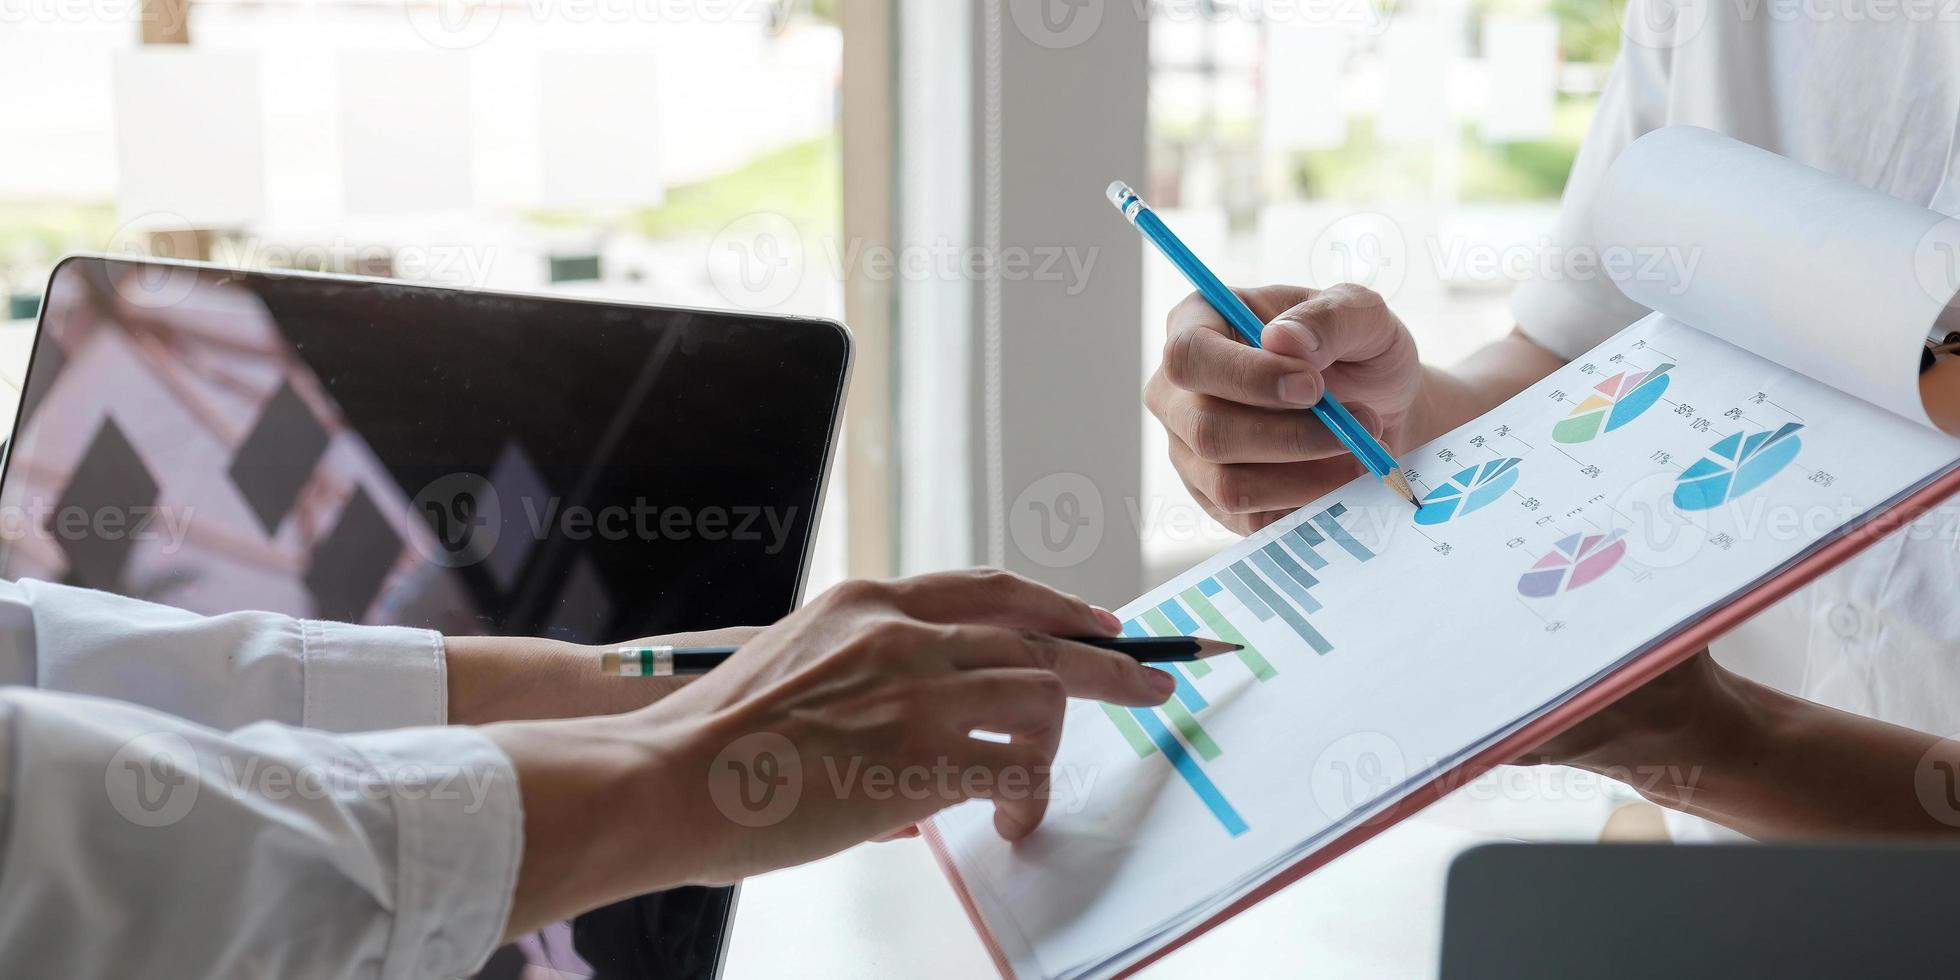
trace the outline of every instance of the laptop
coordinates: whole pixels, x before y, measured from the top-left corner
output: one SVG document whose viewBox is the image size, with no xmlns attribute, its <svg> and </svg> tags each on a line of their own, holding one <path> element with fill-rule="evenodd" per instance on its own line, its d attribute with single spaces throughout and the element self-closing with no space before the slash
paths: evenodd
<svg viewBox="0 0 1960 980">
<path fill-rule="evenodd" d="M 441 288 L 343 276 L 235 271 L 195 264 L 83 256 L 62 261 L 49 283 L 0 486 L 0 574 L 108 590 L 208 614 L 253 609 L 348 622 L 421 626 L 453 634 L 535 635 L 591 644 L 778 620 L 798 601 L 813 543 L 850 360 L 849 335 L 834 321 Z M 602 909 L 498 951 L 483 977 L 714 977 L 725 953 L 734 904 L 733 889 L 683 889 Z"/>
<path fill-rule="evenodd" d="M 1541 845 L 1494 844 L 1476 848 L 1455 859 L 1446 889 L 1441 977 L 1445 980 L 1732 980 L 1740 978 L 1880 977 L 1897 980 L 1954 976 L 1952 910 L 1960 905 L 1960 848 L 1927 844 Z"/>
</svg>

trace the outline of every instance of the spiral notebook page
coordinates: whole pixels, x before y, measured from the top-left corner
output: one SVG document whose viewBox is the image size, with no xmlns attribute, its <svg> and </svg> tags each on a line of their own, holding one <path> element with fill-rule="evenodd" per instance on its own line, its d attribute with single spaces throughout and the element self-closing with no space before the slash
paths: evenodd
<svg viewBox="0 0 1960 980">
<path fill-rule="evenodd" d="M 1608 170 L 1591 223 L 1602 253 L 1641 256 L 1665 247 L 1686 251 L 1690 260 L 1677 263 L 1629 262 L 1612 271 L 1613 280 L 1627 296 L 1791 369 L 1922 424 L 1929 424 L 1918 393 L 1918 352 L 1934 323 L 1949 315 L 1960 273 L 1960 222 L 1704 129 L 1674 126 L 1645 135 L 1628 147 Z"/>
<path fill-rule="evenodd" d="M 1175 667 L 1178 694 L 1160 708 L 1133 711 L 1085 701 L 1070 705 L 1048 819 L 1029 839 L 1010 846 L 995 835 L 986 803 L 941 814 L 927 834 L 951 865 L 1001 963 L 1017 977 L 1104 977 L 1120 972 L 1339 835 L 1575 693 L 1678 627 L 1723 604 L 1954 465 L 1960 443 L 1913 419 L 1883 370 L 1847 375 L 1865 401 L 1657 312 L 1466 426 L 1400 457 L 1425 502 L 1416 510 L 1372 480 L 1356 480 L 1120 609 L 1129 633 L 1194 633 L 1246 644 L 1241 654 Z M 1744 308 L 1703 281 L 1686 290 L 1709 310 Z M 1893 315 L 1927 317 L 1909 327 L 1922 337 L 1937 304 L 1903 299 Z"/>
</svg>

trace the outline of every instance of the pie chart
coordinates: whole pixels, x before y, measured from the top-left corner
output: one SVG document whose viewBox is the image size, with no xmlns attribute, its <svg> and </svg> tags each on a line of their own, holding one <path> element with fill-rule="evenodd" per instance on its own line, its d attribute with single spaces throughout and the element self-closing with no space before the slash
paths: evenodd
<svg viewBox="0 0 1960 980">
<path fill-rule="evenodd" d="M 1617 566 L 1627 552 L 1624 529 L 1615 529 L 1608 532 L 1592 534 L 1578 533 L 1562 539 L 1528 571 L 1519 579 L 1518 588 L 1521 595 L 1530 598 L 1544 598 L 1584 586 L 1598 579 Z"/>
<path fill-rule="evenodd" d="M 1650 371 L 1620 373 L 1599 384 L 1567 417 L 1553 428 L 1553 438 L 1557 443 L 1574 444 L 1589 442 L 1603 433 L 1614 431 L 1635 420 L 1657 403 L 1670 384 L 1667 372 L 1675 365 L 1663 364 Z"/>
<path fill-rule="evenodd" d="M 1415 516 L 1416 523 L 1423 525 L 1439 525 L 1481 509 L 1498 499 L 1516 484 L 1522 459 L 1503 458 L 1461 470 L 1427 496 Z"/>
<path fill-rule="evenodd" d="M 1774 430 L 1735 433 L 1715 444 L 1704 457 L 1686 470 L 1678 479 L 1673 498 L 1675 505 L 1686 511 L 1709 510 L 1747 493 L 1768 481 L 1794 461 L 1802 448 L 1798 432 L 1805 426 L 1789 422 Z"/>
</svg>

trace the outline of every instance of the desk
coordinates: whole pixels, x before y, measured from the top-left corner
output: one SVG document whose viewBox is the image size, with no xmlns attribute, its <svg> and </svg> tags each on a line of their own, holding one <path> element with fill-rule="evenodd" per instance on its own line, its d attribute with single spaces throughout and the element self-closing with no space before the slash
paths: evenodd
<svg viewBox="0 0 1960 980">
<path fill-rule="evenodd" d="M 1451 859 L 1470 847 L 1494 840 L 1596 840 L 1613 807 L 1633 797 L 1629 790 L 1572 769 L 1518 769 L 1489 774 L 1173 954 L 1144 974 L 1149 977 L 1296 977 L 1416 980 L 1437 975 L 1444 877 Z M 939 980 L 989 980 L 997 975 L 955 897 L 922 841 L 864 845 L 829 859 L 747 881 L 738 908 L 727 975 L 732 980 L 770 980 L 787 975 L 812 980 L 931 976 Z"/>
</svg>

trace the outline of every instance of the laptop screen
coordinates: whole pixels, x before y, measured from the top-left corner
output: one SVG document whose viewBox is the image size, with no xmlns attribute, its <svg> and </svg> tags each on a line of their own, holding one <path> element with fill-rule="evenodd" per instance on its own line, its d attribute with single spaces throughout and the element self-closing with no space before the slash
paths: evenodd
<svg viewBox="0 0 1960 980">
<path fill-rule="evenodd" d="M 64 262 L 53 276 L 0 493 L 0 574 L 94 587 L 207 613 L 252 608 L 343 621 L 425 626 L 456 634 L 521 634 L 601 643 L 665 632 L 774 621 L 792 607 L 813 529 L 846 367 L 848 340 L 834 323 L 470 292 L 295 274 L 252 274 L 81 257 Z"/>
<path fill-rule="evenodd" d="M 590 643 L 777 620 L 794 606 L 812 539 L 848 362 L 848 335 L 829 322 L 482 293 L 308 275 L 245 273 L 94 258 L 65 260 L 51 281 L 0 488 L 0 574 L 102 589 L 208 614 L 250 609 L 350 622 L 423 626 L 454 634 L 533 635 Z M 731 889 L 686 888 L 621 902 L 528 936 L 494 955 L 481 976 L 706 977 L 718 970 L 733 904 Z"/>
</svg>

